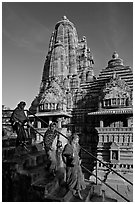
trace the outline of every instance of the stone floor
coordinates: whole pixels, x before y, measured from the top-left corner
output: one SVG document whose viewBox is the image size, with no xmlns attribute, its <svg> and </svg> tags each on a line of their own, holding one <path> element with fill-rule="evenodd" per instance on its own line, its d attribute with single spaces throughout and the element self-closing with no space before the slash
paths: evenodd
<svg viewBox="0 0 135 204">
<path fill-rule="evenodd" d="M 108 184 L 118 192 L 128 199 L 131 203 L 133 200 L 133 186 L 131 185 L 123 179 L 118 176 L 114 174 L 110 174 L 108 177 L 107 181 L 105 182 Z M 106 186 L 104 185 L 103 184 L 104 191 L 105 189 L 106 196 L 110 197 L 111 198 L 115 198 L 119 201 L 117 202 L 124 202 L 125 200 L 116 193 L 114 192 Z M 122 176 L 129 180 L 131 182 L 133 182 L 133 174 L 122 174 Z"/>
</svg>

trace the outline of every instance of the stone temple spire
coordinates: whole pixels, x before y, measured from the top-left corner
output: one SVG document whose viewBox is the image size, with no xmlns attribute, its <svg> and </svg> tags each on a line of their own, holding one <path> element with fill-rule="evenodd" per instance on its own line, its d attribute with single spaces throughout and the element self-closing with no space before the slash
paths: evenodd
<svg viewBox="0 0 135 204">
<path fill-rule="evenodd" d="M 78 37 L 76 29 L 73 23 L 69 21 L 67 17 L 63 16 L 60 21 L 57 22 L 51 35 L 49 45 L 48 53 L 45 60 L 40 88 L 38 95 L 36 99 L 33 103 L 36 104 L 43 98 L 47 90 L 51 88 L 51 84 L 57 84 L 67 95 L 68 93 L 69 100 L 71 99 L 71 95 L 76 92 L 76 91 L 80 85 L 94 80 L 94 76 L 93 67 L 94 61 L 93 56 L 90 49 L 87 45 L 87 41 L 85 36 L 82 37 L 82 39 L 78 39 Z M 32 107 L 36 108 L 36 105 L 32 105 Z"/>
<path fill-rule="evenodd" d="M 72 75 L 77 74 L 76 53 L 78 43 L 78 39 L 77 32 L 73 24 L 68 20 L 66 16 L 63 16 L 61 20 L 56 23 L 54 32 L 52 34 L 50 39 L 49 48 L 48 54 L 46 59 L 44 68 L 42 80 L 44 81 L 45 80 L 48 78 L 56 77 L 63 78 L 67 77 L 68 75 Z"/>
<path fill-rule="evenodd" d="M 82 82 L 85 82 L 88 78 L 88 81 L 93 79 L 93 67 L 94 61 L 90 50 L 87 46 L 87 41 L 85 36 L 80 40 L 78 40 L 78 37 L 76 29 L 73 23 L 69 21 L 67 17 L 63 16 L 60 21 L 57 22 L 50 38 L 49 47 L 44 66 L 41 85 L 44 87 L 46 83 L 52 79 L 58 79 L 58 81 L 63 82 L 67 78 L 72 78 L 72 76 L 76 76 L 83 75 L 83 79 Z"/>
</svg>

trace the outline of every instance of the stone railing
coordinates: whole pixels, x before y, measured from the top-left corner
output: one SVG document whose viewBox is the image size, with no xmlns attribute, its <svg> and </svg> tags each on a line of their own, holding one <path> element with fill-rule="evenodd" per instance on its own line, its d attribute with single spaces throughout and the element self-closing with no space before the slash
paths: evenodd
<svg viewBox="0 0 135 204">
<path fill-rule="evenodd" d="M 127 132 L 125 133 L 129 132 L 133 132 L 133 128 L 131 127 L 96 127 L 96 130 L 101 133 L 102 132 Z"/>
<path fill-rule="evenodd" d="M 109 164 L 111 168 L 121 171 L 126 171 L 133 172 L 133 164 L 129 164 L 125 163 L 126 164 L 122 163 L 111 163 L 113 164 Z M 98 164 L 98 169 L 105 169 L 105 166 L 101 163 Z"/>
</svg>

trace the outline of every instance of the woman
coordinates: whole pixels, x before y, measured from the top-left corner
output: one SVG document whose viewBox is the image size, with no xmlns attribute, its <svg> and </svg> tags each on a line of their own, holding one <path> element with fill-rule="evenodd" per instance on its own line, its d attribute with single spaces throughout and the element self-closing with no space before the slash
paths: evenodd
<svg viewBox="0 0 135 204">
<path fill-rule="evenodd" d="M 47 155 L 48 158 L 50 162 L 49 166 L 48 166 L 51 172 L 55 175 L 55 173 L 57 165 L 56 154 L 56 148 L 57 140 L 59 137 L 58 132 L 56 130 L 56 123 L 52 122 L 54 123 L 51 123 L 49 127 L 45 133 L 44 136 L 44 140 L 43 138 L 45 148 Z"/>
<path fill-rule="evenodd" d="M 48 166 L 49 169 L 53 174 L 55 176 L 56 171 L 60 169 L 60 168 L 64 168 L 62 157 L 61 155 L 63 150 L 62 142 L 60 140 L 59 134 L 56 128 L 56 122 L 55 124 L 54 122 L 50 124 L 49 129 L 45 132 L 44 139 L 44 143 L 48 159 L 50 164 Z"/>
<path fill-rule="evenodd" d="M 63 159 L 66 164 L 66 171 L 67 175 L 66 176 L 66 180 L 69 190 L 71 190 L 75 196 L 77 195 L 81 199 L 83 199 L 80 193 L 80 191 L 86 188 L 86 185 L 84 181 L 84 176 L 82 172 L 81 166 L 81 161 L 79 155 L 80 148 L 79 143 L 79 136 L 76 134 L 75 133 L 72 137 L 71 141 L 65 147 L 63 151 Z"/>
<path fill-rule="evenodd" d="M 14 131 L 16 131 L 17 135 L 16 143 L 16 147 L 20 146 L 18 145 L 24 145 L 25 147 L 25 142 L 27 138 L 27 137 L 24 126 L 26 122 L 30 127 L 31 125 L 28 118 L 25 114 L 24 107 L 25 109 L 26 103 L 23 101 L 21 101 L 14 110 L 11 116 L 10 121 Z"/>
</svg>

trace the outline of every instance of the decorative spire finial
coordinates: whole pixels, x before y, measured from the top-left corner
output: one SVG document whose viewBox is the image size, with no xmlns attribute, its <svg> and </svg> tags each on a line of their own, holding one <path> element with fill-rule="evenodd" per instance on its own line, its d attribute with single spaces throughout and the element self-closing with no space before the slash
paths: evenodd
<svg viewBox="0 0 135 204">
<path fill-rule="evenodd" d="M 62 20 L 68 20 L 66 16 L 64 16 L 63 15 Z"/>
<path fill-rule="evenodd" d="M 112 56 L 113 59 L 118 59 L 119 56 L 116 51 L 115 51 Z"/>
</svg>

